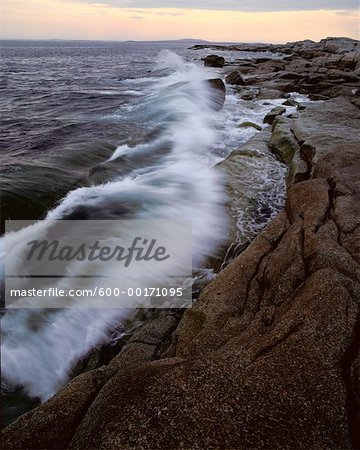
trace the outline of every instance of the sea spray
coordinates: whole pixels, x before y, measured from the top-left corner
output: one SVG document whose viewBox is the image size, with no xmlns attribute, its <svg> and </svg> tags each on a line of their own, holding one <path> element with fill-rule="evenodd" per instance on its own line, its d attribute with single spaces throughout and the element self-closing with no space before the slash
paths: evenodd
<svg viewBox="0 0 360 450">
<path fill-rule="evenodd" d="M 184 61 L 172 52 L 162 52 L 156 70 L 166 71 L 167 75 L 157 79 L 148 97 L 148 113 L 161 124 L 161 132 L 149 146 L 123 147 L 115 152 L 110 160 L 121 168 L 121 158 L 138 154 L 146 152 L 150 163 L 132 167 L 125 176 L 112 173 L 111 179 L 103 184 L 76 189 L 68 194 L 56 208 L 49 212 L 45 221 L 3 238 L 9 241 L 7 258 L 13 258 L 16 266 L 16 254 L 22 251 L 23 242 L 42 232 L 55 220 L 78 217 L 80 213 L 91 219 L 104 218 L 123 218 L 135 220 L 164 219 L 192 220 L 193 268 L 200 268 L 205 258 L 213 252 L 225 233 L 226 223 L 223 207 L 224 202 L 223 181 L 218 172 L 211 170 L 215 158 L 209 153 L 209 148 L 217 140 L 213 125 L 217 114 L 211 109 L 209 88 L 205 82 L 208 75 L 205 70 Z M 67 381 L 72 367 L 93 348 L 109 339 L 107 329 L 135 312 L 121 309 L 72 309 L 57 310 L 30 309 L 7 311 L 2 320 L 2 330 L 3 336 L 1 354 L 4 385 L 6 389 L 17 386 L 23 386 L 28 395 L 45 400 L 51 396 Z M 65 279 L 58 282 L 59 286 L 70 286 L 73 280 Z"/>
</svg>

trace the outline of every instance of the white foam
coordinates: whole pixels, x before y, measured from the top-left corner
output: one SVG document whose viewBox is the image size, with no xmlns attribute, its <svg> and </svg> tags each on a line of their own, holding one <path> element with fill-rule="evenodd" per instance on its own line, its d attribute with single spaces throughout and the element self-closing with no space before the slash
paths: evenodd
<svg viewBox="0 0 360 450">
<path fill-rule="evenodd" d="M 114 160 L 116 159 L 127 154 L 131 149 L 127 144 L 123 144 L 123 145 L 118 146 L 111 157 L 107 160 L 110 161 Z"/>
</svg>

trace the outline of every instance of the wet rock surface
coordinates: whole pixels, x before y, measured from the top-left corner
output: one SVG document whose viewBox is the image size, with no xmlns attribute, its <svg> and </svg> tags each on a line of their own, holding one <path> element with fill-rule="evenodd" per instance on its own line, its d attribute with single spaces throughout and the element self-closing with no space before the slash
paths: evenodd
<svg viewBox="0 0 360 450">
<path fill-rule="evenodd" d="M 245 81 L 243 77 L 239 71 L 232 71 L 226 78 L 226 83 L 227 83 L 231 85 L 245 85 Z"/>
<path fill-rule="evenodd" d="M 288 190 L 285 208 L 202 292 L 192 309 L 187 310 L 178 324 L 179 317 L 166 314 L 155 322 L 150 322 L 129 340 L 118 355 L 107 365 L 79 375 L 47 402 L 19 418 L 3 431 L 3 448 L 88 448 L 111 449 L 227 448 L 234 449 L 263 448 L 343 449 L 359 448 L 360 374 L 360 192 L 359 108 L 349 80 L 309 83 L 309 76 L 327 74 L 330 69 L 350 71 L 358 70 L 358 41 L 329 38 L 318 43 L 306 41 L 280 46 L 264 46 L 289 55 L 281 64 L 301 67 L 303 78 L 275 78 L 257 73 L 259 89 L 278 89 L 284 92 L 293 92 L 282 83 L 291 82 L 292 89 L 318 94 L 330 99 L 309 104 L 292 117 L 275 116 L 272 124 L 256 135 L 250 143 L 230 155 L 219 168 L 233 174 L 232 184 L 241 168 L 241 158 L 264 146 L 288 165 Z M 293 68 L 287 68 L 286 73 L 299 72 Z M 257 67 L 271 62 L 255 62 Z"/>
<path fill-rule="evenodd" d="M 213 55 L 208 55 L 204 60 L 204 65 L 210 67 L 223 67 L 225 63 L 225 59 L 221 56 Z"/>
<path fill-rule="evenodd" d="M 286 108 L 282 107 L 283 106 L 279 106 L 274 108 L 265 116 L 265 117 L 263 121 L 266 124 L 273 124 L 274 120 L 280 115 L 284 114 L 286 112 Z"/>
<path fill-rule="evenodd" d="M 210 87 L 210 102 L 211 106 L 214 110 L 219 111 L 223 106 L 225 101 L 226 93 L 226 88 L 224 83 L 222 79 L 220 78 L 216 78 L 214 79 L 210 79 L 206 80 L 206 81 Z"/>
</svg>

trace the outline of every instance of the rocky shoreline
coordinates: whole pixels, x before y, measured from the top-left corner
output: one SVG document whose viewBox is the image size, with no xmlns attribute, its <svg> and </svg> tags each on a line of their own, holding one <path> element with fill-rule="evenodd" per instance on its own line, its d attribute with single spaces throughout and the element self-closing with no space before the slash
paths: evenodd
<svg viewBox="0 0 360 450">
<path fill-rule="evenodd" d="M 288 115 L 280 106 L 264 119 L 264 129 L 238 150 L 233 153 L 218 167 L 229 175 L 235 175 L 240 158 L 249 157 L 259 144 L 265 147 L 288 166 L 287 184 L 288 188 L 285 208 L 246 248 L 238 249 L 238 256 L 204 289 L 195 305 L 182 316 L 166 312 L 146 323 L 122 347 L 120 352 L 107 364 L 80 374 L 50 400 L 22 416 L 3 431 L 3 448 L 112 448 L 174 449 L 179 448 L 223 448 L 234 449 L 263 448 L 360 448 L 360 394 L 360 151 L 359 147 L 360 67 L 359 42 L 343 38 L 330 38 L 317 43 L 306 41 L 278 46 L 232 46 L 226 50 L 270 51 L 284 55 L 278 59 L 258 59 L 237 61 L 236 67 L 212 58 L 206 65 L 223 66 L 222 76 L 243 100 L 283 98 L 297 108 L 297 113 Z M 309 95 L 314 102 L 302 104 L 293 100 L 293 91 Z M 210 50 L 222 51 L 222 46 L 210 46 Z"/>
</svg>

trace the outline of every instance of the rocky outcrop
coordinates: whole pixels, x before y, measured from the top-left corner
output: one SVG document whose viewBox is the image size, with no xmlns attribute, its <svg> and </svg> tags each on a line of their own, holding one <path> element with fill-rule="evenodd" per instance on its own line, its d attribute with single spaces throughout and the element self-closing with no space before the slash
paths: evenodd
<svg viewBox="0 0 360 450">
<path fill-rule="evenodd" d="M 239 98 L 243 100 L 253 100 L 257 98 L 259 94 L 259 90 L 257 89 L 242 89 L 239 93 Z"/>
<path fill-rule="evenodd" d="M 329 151 L 329 145 L 333 147 L 340 144 L 349 145 L 359 141 L 360 134 L 359 130 L 360 110 L 346 98 L 336 98 L 326 102 L 307 104 L 305 110 L 301 114 L 301 120 L 294 122 L 293 129 L 296 136 L 303 149 L 302 152 L 313 153 L 313 163 L 315 163 L 319 157 L 325 154 Z"/>
<path fill-rule="evenodd" d="M 321 40 L 320 42 L 325 48 L 328 52 L 339 53 L 352 52 L 355 50 L 360 51 L 360 46 L 359 41 L 345 37 L 341 38 L 337 37 L 329 37 Z"/>
<path fill-rule="evenodd" d="M 359 41 L 351 38 L 328 37 L 317 42 L 308 39 L 301 41 L 291 42 L 284 44 L 249 44 L 247 43 L 223 46 L 225 45 L 209 44 L 198 44 L 191 47 L 191 49 L 198 50 L 207 49 L 218 50 L 261 52 L 268 52 L 290 54 L 294 54 L 307 59 L 311 59 L 315 57 L 325 56 L 329 53 L 342 55 L 354 52 L 359 52 L 360 48 Z M 257 60 L 262 62 L 268 60 L 268 58 L 257 58 Z"/>
<path fill-rule="evenodd" d="M 345 98 L 336 98 L 320 104 L 315 103 L 305 104 L 299 120 L 281 116 L 274 119 L 271 137 L 268 144 L 271 151 L 282 161 L 287 163 L 289 167 L 287 179 L 288 184 L 296 183 L 308 179 L 311 175 L 314 164 L 320 157 L 328 152 L 330 141 L 332 146 L 343 145 L 352 145 L 360 139 L 360 133 L 357 125 L 360 119 L 360 111 Z"/>
<path fill-rule="evenodd" d="M 121 370 L 160 358 L 171 342 L 171 334 L 177 326 L 180 317 L 174 310 L 169 313 L 165 312 L 159 316 L 149 321 L 132 335 L 119 354 L 112 359 L 110 363 L 81 374 L 71 381 L 53 397 L 41 406 L 30 411 L 22 416 L 12 424 L 8 426 L 2 435 L 2 448 L 31 448 L 35 449 L 44 448 L 57 448 L 61 449 L 68 448 L 78 426 L 90 406 L 104 385 L 110 381 L 113 376 Z M 27 423 L 25 427 L 20 424 Z"/>
<path fill-rule="evenodd" d="M 225 59 L 223 57 L 216 55 L 208 55 L 204 60 L 204 65 L 208 67 L 219 67 L 219 68 L 223 67 L 225 63 Z"/>
<path fill-rule="evenodd" d="M 309 40 L 281 45 L 273 46 L 266 46 L 259 44 L 231 46 L 220 46 L 221 50 L 260 51 L 270 51 L 282 54 L 282 59 L 258 58 L 251 60 L 237 60 L 232 66 L 232 70 L 236 69 L 246 75 L 246 85 L 258 89 L 259 95 L 245 98 L 249 100 L 256 98 L 280 98 L 291 92 L 298 92 L 311 95 L 313 99 L 320 100 L 344 96 L 352 99 L 357 103 L 355 92 L 360 86 L 360 48 L 359 41 L 345 38 L 327 38 L 317 43 Z M 276 97 L 266 97 L 266 93 L 277 92 Z"/>
<path fill-rule="evenodd" d="M 357 75 L 337 69 L 331 69 L 326 72 L 325 79 L 332 80 L 334 80 L 342 82 L 354 82 L 356 83 L 360 81 L 360 79 Z"/>
</svg>

